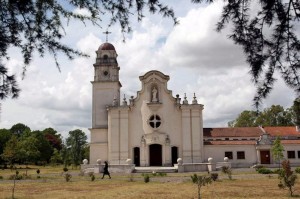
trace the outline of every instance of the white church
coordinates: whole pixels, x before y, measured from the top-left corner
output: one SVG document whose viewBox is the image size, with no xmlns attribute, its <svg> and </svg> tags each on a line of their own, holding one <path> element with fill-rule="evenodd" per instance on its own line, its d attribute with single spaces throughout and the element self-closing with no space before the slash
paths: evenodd
<svg viewBox="0 0 300 199">
<path fill-rule="evenodd" d="M 272 165 L 276 163 L 272 157 L 271 149 L 273 140 L 279 135 L 285 149 L 284 154 L 286 159 L 289 159 L 292 165 L 300 165 L 300 133 L 296 127 L 256 127 L 234 128 L 203 128 L 203 112 L 204 106 L 198 102 L 195 93 L 193 99 L 190 103 L 185 96 L 182 100 L 179 95 L 173 96 L 172 91 L 168 90 L 169 76 L 159 71 L 153 70 L 140 76 L 141 87 L 136 96 L 132 96 L 128 99 L 121 99 L 120 92 L 122 85 L 119 79 L 119 72 L 120 68 L 117 61 L 117 53 L 115 47 L 109 43 L 103 43 L 96 52 L 97 56 L 94 66 L 94 78 L 92 82 L 92 121 L 90 149 L 90 166 L 100 164 L 104 161 L 108 161 L 111 167 L 121 167 L 125 165 L 130 165 L 134 167 L 149 167 L 154 166 L 165 167 L 176 166 L 180 172 L 186 171 L 207 170 L 208 165 L 213 165 L 213 169 L 217 164 L 228 163 L 233 167 L 248 167 L 258 164 Z"/>
</svg>

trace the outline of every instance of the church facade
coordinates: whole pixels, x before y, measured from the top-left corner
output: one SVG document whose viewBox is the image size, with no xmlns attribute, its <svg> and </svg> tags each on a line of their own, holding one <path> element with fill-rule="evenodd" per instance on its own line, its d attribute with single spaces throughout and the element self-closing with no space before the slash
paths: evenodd
<svg viewBox="0 0 300 199">
<path fill-rule="evenodd" d="M 216 162 L 224 162 L 224 157 L 228 158 L 234 167 L 246 167 L 256 164 L 274 164 L 271 153 L 272 143 L 276 136 L 284 138 L 282 142 L 286 148 L 285 157 L 291 159 L 291 163 L 300 164 L 300 132 L 294 127 L 283 127 L 279 128 L 273 127 L 266 128 L 262 127 L 240 128 L 203 128 L 203 105 L 198 103 L 196 95 L 190 103 L 185 96 L 181 99 L 179 95 L 173 96 L 172 91 L 168 90 L 168 82 L 170 77 L 159 71 L 152 70 L 139 77 L 141 84 L 141 89 L 136 96 L 132 96 L 128 99 L 120 97 L 120 90 L 122 86 L 119 80 L 119 72 L 120 68 L 117 61 L 117 53 L 114 46 L 109 43 L 103 43 L 96 52 L 97 56 L 94 66 L 94 79 L 92 83 L 92 101 L 92 121 L 90 151 L 90 164 L 96 164 L 97 160 L 108 161 L 112 165 L 120 165 L 127 164 L 129 159 L 136 166 L 173 166 L 179 158 L 181 164 L 205 164 L 211 158 Z"/>
</svg>

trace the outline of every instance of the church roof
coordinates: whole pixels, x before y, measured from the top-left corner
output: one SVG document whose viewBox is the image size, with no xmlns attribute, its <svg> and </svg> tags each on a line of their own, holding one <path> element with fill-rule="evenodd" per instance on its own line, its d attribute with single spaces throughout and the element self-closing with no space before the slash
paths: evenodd
<svg viewBox="0 0 300 199">
<path fill-rule="evenodd" d="M 111 44 L 106 42 L 106 43 L 101 44 L 99 48 L 97 49 L 100 50 L 115 50 L 115 47 Z"/>
</svg>

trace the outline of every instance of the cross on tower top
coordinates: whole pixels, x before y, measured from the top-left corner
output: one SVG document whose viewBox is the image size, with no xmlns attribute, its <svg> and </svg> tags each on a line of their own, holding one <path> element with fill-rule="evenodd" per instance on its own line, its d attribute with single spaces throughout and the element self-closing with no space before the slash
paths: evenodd
<svg viewBox="0 0 300 199">
<path fill-rule="evenodd" d="M 106 34 L 106 42 L 108 42 L 108 34 L 111 34 L 111 32 L 108 31 L 108 30 L 102 33 Z"/>
</svg>

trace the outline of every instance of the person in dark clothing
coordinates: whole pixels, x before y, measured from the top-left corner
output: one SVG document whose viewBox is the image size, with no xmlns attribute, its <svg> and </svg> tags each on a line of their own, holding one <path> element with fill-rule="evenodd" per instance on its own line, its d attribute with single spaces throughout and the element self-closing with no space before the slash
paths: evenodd
<svg viewBox="0 0 300 199">
<path fill-rule="evenodd" d="M 109 174 L 108 168 L 108 164 L 106 160 L 105 163 L 102 179 L 103 179 L 105 175 L 108 175 L 111 180 L 110 172 Z"/>
</svg>

